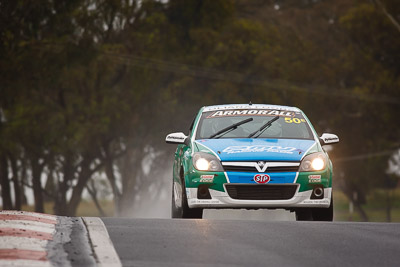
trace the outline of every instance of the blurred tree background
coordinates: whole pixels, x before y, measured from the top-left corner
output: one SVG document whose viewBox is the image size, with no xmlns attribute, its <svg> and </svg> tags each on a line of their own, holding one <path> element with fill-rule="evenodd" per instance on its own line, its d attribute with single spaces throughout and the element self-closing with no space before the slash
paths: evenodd
<svg viewBox="0 0 400 267">
<path fill-rule="evenodd" d="M 303 109 L 310 118 L 319 133 L 332 132 L 340 135 L 341 141 L 330 153 L 335 166 L 334 186 L 348 197 L 363 220 L 369 219 L 363 207 L 369 194 L 378 188 L 387 191 L 385 206 L 387 220 L 391 221 L 391 211 L 394 196 L 393 191 L 399 184 L 399 154 L 394 152 L 400 148 L 400 7 L 397 0 L 172 0 L 166 1 L 144 0 L 18 0 L 12 1 L 0 0 L 0 182 L 3 209 L 21 209 L 32 191 L 35 211 L 44 212 L 44 203 L 52 202 L 54 214 L 74 216 L 85 192 L 91 197 L 100 213 L 105 215 L 99 199 L 112 196 L 115 216 L 130 216 L 138 194 L 158 195 L 171 186 L 159 177 L 170 171 L 174 147 L 164 145 L 165 134 L 175 131 L 186 131 L 197 110 L 204 105 L 248 102 L 293 105 Z"/>
</svg>

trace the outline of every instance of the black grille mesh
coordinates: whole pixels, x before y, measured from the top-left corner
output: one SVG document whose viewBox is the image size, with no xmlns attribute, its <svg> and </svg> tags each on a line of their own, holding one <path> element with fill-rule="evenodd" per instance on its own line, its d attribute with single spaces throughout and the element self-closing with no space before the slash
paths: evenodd
<svg viewBox="0 0 400 267">
<path fill-rule="evenodd" d="M 294 195 L 297 190 L 298 184 L 267 184 L 263 185 L 257 184 L 225 184 L 226 189 L 229 196 L 234 199 L 245 200 L 284 200 L 291 199 Z"/>
</svg>

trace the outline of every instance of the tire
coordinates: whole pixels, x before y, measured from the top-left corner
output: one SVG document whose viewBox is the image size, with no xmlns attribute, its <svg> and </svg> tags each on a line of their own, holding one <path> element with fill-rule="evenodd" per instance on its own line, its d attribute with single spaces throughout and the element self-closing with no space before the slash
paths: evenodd
<svg viewBox="0 0 400 267">
<path fill-rule="evenodd" d="M 182 218 L 182 208 L 177 207 L 175 201 L 174 183 L 174 181 L 173 180 L 172 185 L 172 195 L 171 200 L 172 198 L 171 209 L 171 218 Z"/>
<path fill-rule="evenodd" d="M 313 209 L 312 214 L 314 221 L 333 221 L 333 199 L 331 196 L 331 203 L 329 207 L 330 208 L 319 208 Z"/>
<path fill-rule="evenodd" d="M 175 203 L 175 196 L 174 183 L 173 181 L 172 190 L 172 202 L 171 217 L 174 218 L 196 219 L 202 219 L 203 212 L 203 208 L 189 208 L 188 205 L 187 201 L 186 188 L 184 182 L 182 182 L 181 207 L 177 207 Z"/>
<path fill-rule="evenodd" d="M 295 209 L 296 221 L 313 221 L 313 213 L 311 208 L 300 208 L 296 210 Z"/>
</svg>

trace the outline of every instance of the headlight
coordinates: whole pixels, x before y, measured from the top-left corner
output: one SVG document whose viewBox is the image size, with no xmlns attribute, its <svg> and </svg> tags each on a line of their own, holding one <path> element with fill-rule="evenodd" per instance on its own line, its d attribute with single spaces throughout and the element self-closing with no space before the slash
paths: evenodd
<svg viewBox="0 0 400 267">
<path fill-rule="evenodd" d="M 214 172 L 224 171 L 222 166 L 218 158 L 211 154 L 206 153 L 202 152 L 195 152 L 193 156 L 193 164 L 196 169 L 200 171 L 216 171 Z"/>
<path fill-rule="evenodd" d="M 309 155 L 305 157 L 302 161 L 300 165 L 299 171 L 302 172 L 315 171 L 319 171 L 323 170 L 326 166 L 327 160 L 325 154 L 322 152 L 318 152 Z"/>
</svg>

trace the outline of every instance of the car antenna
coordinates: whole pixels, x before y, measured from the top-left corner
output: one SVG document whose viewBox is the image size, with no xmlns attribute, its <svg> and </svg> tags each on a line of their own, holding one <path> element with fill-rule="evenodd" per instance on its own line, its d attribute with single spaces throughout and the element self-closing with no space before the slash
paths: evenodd
<svg viewBox="0 0 400 267">
<path fill-rule="evenodd" d="M 252 105 L 252 102 L 250 100 L 249 105 Z"/>
</svg>

